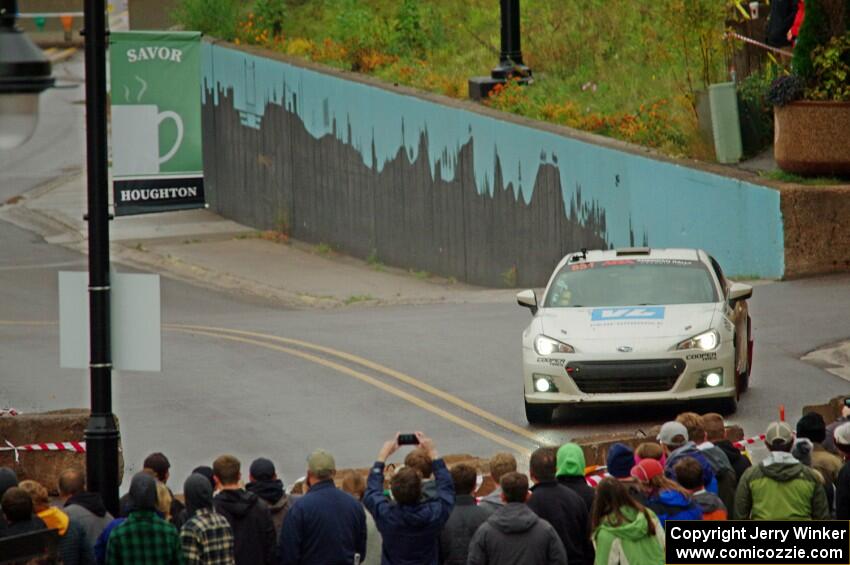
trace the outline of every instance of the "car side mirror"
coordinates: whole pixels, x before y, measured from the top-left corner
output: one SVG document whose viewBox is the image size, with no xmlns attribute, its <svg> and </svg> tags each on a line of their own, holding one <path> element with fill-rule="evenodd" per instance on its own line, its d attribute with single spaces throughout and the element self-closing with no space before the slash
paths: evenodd
<svg viewBox="0 0 850 565">
<path fill-rule="evenodd" d="M 528 308 L 531 310 L 532 315 L 536 314 L 538 310 L 538 305 L 536 295 L 533 290 L 524 290 L 516 294 L 517 303 L 521 306 Z"/>
<path fill-rule="evenodd" d="M 753 287 L 750 285 L 736 282 L 732 284 L 728 294 L 728 299 L 730 303 L 751 298 L 752 297 Z"/>
</svg>

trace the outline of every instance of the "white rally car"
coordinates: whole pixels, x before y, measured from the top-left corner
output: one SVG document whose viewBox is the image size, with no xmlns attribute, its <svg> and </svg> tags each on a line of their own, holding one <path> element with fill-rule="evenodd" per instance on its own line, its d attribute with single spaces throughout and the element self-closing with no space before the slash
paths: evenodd
<svg viewBox="0 0 850 565">
<path fill-rule="evenodd" d="M 752 296 L 752 286 L 726 280 L 717 261 L 702 250 L 633 248 L 616 250 L 584 251 L 567 255 L 556 268 L 539 303 L 533 290 L 525 290 L 516 295 L 519 304 L 530 309 L 534 317 L 523 333 L 523 361 L 525 410 L 529 423 L 548 423 L 556 407 L 567 404 L 644 403 L 716 400 L 722 412 L 734 412 L 739 394 L 747 388 L 752 358 L 752 333 L 746 300 Z"/>
</svg>

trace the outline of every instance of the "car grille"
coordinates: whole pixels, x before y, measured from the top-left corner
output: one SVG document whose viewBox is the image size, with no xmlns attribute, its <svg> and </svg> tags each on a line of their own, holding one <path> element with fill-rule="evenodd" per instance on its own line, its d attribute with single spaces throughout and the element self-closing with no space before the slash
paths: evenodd
<svg viewBox="0 0 850 565">
<path fill-rule="evenodd" d="M 638 392 L 654 392 L 670 390 L 684 370 L 686 365 L 682 359 L 663 359 L 659 360 L 619 361 L 571 362 L 567 366 L 567 372 L 581 391 L 585 393 L 615 393 Z"/>
</svg>

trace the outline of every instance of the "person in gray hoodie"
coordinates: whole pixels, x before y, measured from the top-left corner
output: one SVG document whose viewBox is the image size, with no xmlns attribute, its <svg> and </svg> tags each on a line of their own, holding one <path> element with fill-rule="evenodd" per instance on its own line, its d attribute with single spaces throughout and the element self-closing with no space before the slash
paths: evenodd
<svg viewBox="0 0 850 565">
<path fill-rule="evenodd" d="M 554 528 L 528 508 L 525 502 L 528 497 L 528 480 L 526 476 L 514 471 L 503 476 L 500 483 L 505 505 L 491 516 L 477 531 L 471 540 L 469 548 L 468 565 L 567 565 L 567 556 L 564 546 Z"/>
</svg>

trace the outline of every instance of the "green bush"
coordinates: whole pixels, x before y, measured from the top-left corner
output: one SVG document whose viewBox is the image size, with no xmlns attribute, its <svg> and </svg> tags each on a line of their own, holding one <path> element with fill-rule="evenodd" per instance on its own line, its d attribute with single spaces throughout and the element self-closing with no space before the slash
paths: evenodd
<svg viewBox="0 0 850 565">
<path fill-rule="evenodd" d="M 241 2 L 237 0 L 181 0 L 172 16 L 187 30 L 199 31 L 206 35 L 210 35 L 223 40 L 233 40 L 236 35 L 237 24 L 241 17 Z"/>
<path fill-rule="evenodd" d="M 812 86 L 806 90 L 806 99 L 816 100 L 850 101 L 850 32 L 844 35 L 832 38 L 826 45 L 819 46 L 813 50 L 811 55 L 812 73 Z"/>
<path fill-rule="evenodd" d="M 331 38 L 343 45 L 351 52 L 361 51 L 370 49 L 375 50 L 384 48 L 388 42 L 387 23 L 366 4 L 361 0 L 330 0 L 327 10 L 336 15 L 328 31 Z"/>
<path fill-rule="evenodd" d="M 254 12 L 257 19 L 257 26 L 262 30 L 266 31 L 273 36 L 279 36 L 282 32 L 283 26 L 286 16 L 286 6 L 283 0 L 256 0 L 254 7 Z"/>
<path fill-rule="evenodd" d="M 755 155 L 773 142 L 774 130 L 773 105 L 766 97 L 765 93 L 779 73 L 779 68 L 769 65 L 760 71 L 749 76 L 738 84 L 739 107 L 742 138 L 745 155 Z"/>
</svg>

